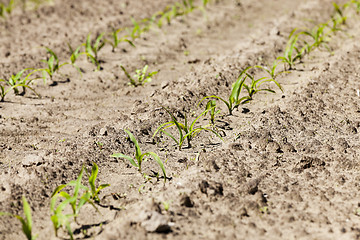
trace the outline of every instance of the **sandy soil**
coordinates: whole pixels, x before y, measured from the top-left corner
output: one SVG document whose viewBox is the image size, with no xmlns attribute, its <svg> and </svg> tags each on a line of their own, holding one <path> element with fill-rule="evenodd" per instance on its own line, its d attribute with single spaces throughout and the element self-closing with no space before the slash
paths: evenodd
<svg viewBox="0 0 360 240">
<path fill-rule="evenodd" d="M 202 98 L 213 94 L 226 98 L 239 73 L 248 66 L 271 64 L 275 58 L 283 54 L 289 33 L 296 27 L 311 27 L 318 23 L 328 21 L 335 12 L 331 0 L 306 0 L 300 1 L 278 0 L 223 0 L 210 2 L 205 12 L 196 10 L 165 25 L 160 29 L 155 26 L 134 42 L 136 49 L 123 42 L 114 53 L 108 44 L 99 53 L 102 68 L 99 72 L 85 57 L 80 57 L 78 64 L 83 71 L 82 77 L 72 66 L 64 66 L 51 82 L 36 81 L 32 85 L 41 96 L 40 100 L 29 90 L 23 97 L 9 93 L 0 106 L 0 210 L 23 215 L 21 198 L 25 195 L 32 209 L 34 233 L 38 234 L 38 239 L 70 239 L 65 230 L 59 230 L 59 238 L 55 237 L 50 215 L 50 197 L 56 186 L 76 180 L 83 165 L 89 172 L 94 161 L 99 167 L 98 183 L 112 184 L 100 192 L 99 214 L 89 203 L 82 208 L 76 222 L 71 223 L 75 239 L 336 239 L 360 239 L 360 194 L 359 175 L 360 147 L 359 142 L 360 120 L 359 78 L 360 74 L 360 31 L 358 27 L 360 16 L 351 10 L 344 30 L 333 35 L 329 44 L 330 52 L 324 48 L 318 48 L 296 65 L 294 70 L 279 77 L 284 93 L 271 84 L 276 93 L 258 93 L 250 103 L 241 106 L 229 116 L 223 103 L 217 103 L 221 110 L 215 125 L 224 142 L 210 132 L 202 132 L 193 139 L 191 149 L 186 144 L 180 151 L 166 135 L 153 138 L 153 134 L 160 125 L 171 119 L 162 106 L 169 108 L 181 121 L 185 113 L 191 119 L 203 112 L 204 106 L 197 106 Z M 6 20 L 0 21 L 0 78 L 5 78 L 27 67 L 39 68 L 45 66 L 40 60 L 46 58 L 46 51 L 42 46 L 49 47 L 57 53 L 61 62 L 68 61 L 68 42 L 74 47 L 84 42 L 88 33 L 110 32 L 114 28 L 131 26 L 130 18 L 139 19 L 147 18 L 176 0 L 134 1 L 55 0 L 53 4 L 24 12 L 19 8 Z M 150 151 L 157 153 L 164 163 L 168 179 L 155 177 L 160 168 L 152 161 L 144 162 L 143 172 L 152 179 L 145 178 L 127 161 L 110 157 L 115 152 L 133 155 L 134 147 L 123 130 L 129 129 L 138 140 L 143 152 Z M 160 70 L 151 82 L 142 87 L 131 87 L 119 65 L 125 66 L 131 73 L 147 64 L 151 71 Z M 19 223 L 15 218 L 0 217 L 0 239 L 25 239 Z M 199 124 L 207 124 L 209 119 L 200 119 Z"/>
</svg>

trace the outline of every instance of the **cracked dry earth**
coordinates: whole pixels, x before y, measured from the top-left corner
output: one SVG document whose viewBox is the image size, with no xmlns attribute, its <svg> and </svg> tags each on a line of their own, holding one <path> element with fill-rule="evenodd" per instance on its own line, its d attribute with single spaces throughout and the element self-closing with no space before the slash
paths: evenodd
<svg viewBox="0 0 360 240">
<path fill-rule="evenodd" d="M 100 192 L 101 204 L 97 206 L 100 214 L 89 204 L 82 208 L 76 223 L 71 224 L 75 239 L 337 239 L 360 239 L 360 178 L 359 174 L 360 150 L 359 140 L 360 122 L 360 78 L 360 15 L 351 12 L 344 30 L 335 34 L 329 44 L 332 52 L 319 48 L 310 54 L 289 73 L 278 77 L 284 93 L 272 86 L 277 94 L 259 92 L 249 104 L 241 105 L 230 117 L 224 105 L 220 102 L 221 113 L 217 115 L 216 126 L 224 141 L 207 132 L 202 132 L 193 140 L 192 147 L 179 150 L 165 134 L 153 140 L 152 135 L 161 124 L 171 120 L 161 105 L 172 110 L 179 118 L 185 113 L 191 118 L 201 113 L 203 106 L 198 106 L 200 100 L 208 95 L 228 96 L 232 84 L 243 69 L 249 66 L 270 64 L 284 51 L 289 33 L 296 27 L 312 27 L 316 23 L 328 21 L 334 12 L 331 0 L 308 0 L 298 1 L 280 0 L 236 1 L 211 1 L 204 13 L 197 10 L 184 17 L 179 17 L 161 29 L 154 27 L 135 42 L 136 48 L 123 44 L 114 53 L 108 44 L 99 52 L 103 70 L 98 71 L 84 58 L 78 62 L 84 73 L 82 77 L 68 65 L 45 86 L 40 80 L 32 85 L 42 97 L 38 98 L 30 92 L 23 96 L 7 95 L 5 102 L 0 103 L 0 210 L 22 215 L 22 195 L 26 196 L 33 213 L 33 232 L 38 234 L 38 239 L 70 239 L 64 229 L 55 237 L 50 215 L 50 197 L 56 186 L 75 180 L 83 165 L 89 172 L 94 161 L 99 167 L 98 182 L 112 184 Z M 148 17 L 176 1 L 168 0 L 145 1 L 105 0 L 55 0 L 52 5 L 45 5 L 24 15 L 19 9 L 6 21 L 0 21 L 0 79 L 27 67 L 42 67 L 46 52 L 39 46 L 47 46 L 54 50 L 63 62 L 69 57 L 66 43 L 77 46 L 84 42 L 88 33 L 110 32 L 113 27 L 131 26 L 130 18 L 140 19 Z M 143 171 L 152 179 L 146 179 L 127 161 L 110 157 L 115 152 L 131 155 L 134 150 L 123 129 L 129 129 L 138 140 L 142 150 L 156 152 L 164 162 L 168 177 L 166 182 L 153 176 L 159 169 L 153 161 L 144 162 Z M 160 70 L 151 83 L 135 88 L 127 85 L 127 80 L 119 66 L 123 65 L 132 71 L 146 64 L 153 70 Z M 0 240 L 25 239 L 18 220 L 7 217 L 0 217 Z M 201 118 L 200 123 L 205 124 L 209 121 Z"/>
</svg>

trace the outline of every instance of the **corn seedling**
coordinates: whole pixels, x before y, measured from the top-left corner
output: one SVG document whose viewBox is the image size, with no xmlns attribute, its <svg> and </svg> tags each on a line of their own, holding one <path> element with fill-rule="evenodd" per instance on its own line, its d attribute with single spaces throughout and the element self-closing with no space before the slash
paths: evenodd
<svg viewBox="0 0 360 240">
<path fill-rule="evenodd" d="M 343 11 L 343 7 L 341 7 L 337 4 L 334 1 L 333 3 L 334 9 L 336 14 L 335 15 L 333 18 L 336 20 L 337 24 L 346 24 L 346 19 L 348 18 L 344 15 Z M 345 4 L 344 7 L 345 8 L 349 5 L 347 4 Z"/>
<path fill-rule="evenodd" d="M 81 208 L 85 203 L 90 203 L 97 211 L 97 209 L 91 199 L 92 196 L 91 193 L 87 187 L 81 184 L 82 179 L 84 171 L 84 167 L 83 167 L 76 181 L 71 181 L 67 184 L 58 186 L 54 191 L 51 196 L 51 201 L 50 208 L 52 213 L 51 220 L 52 220 L 56 236 L 59 228 L 64 227 L 66 228 L 71 239 L 73 239 L 73 233 L 70 227 L 70 219 L 74 218 L 75 222 Z M 74 187 L 73 195 L 61 190 L 68 186 Z M 65 214 L 64 211 L 67 205 L 71 205 L 72 213 L 70 214 Z M 65 200 L 62 201 L 56 206 L 58 196 L 61 197 Z M 80 194 L 80 190 L 83 190 L 84 192 L 81 196 Z"/>
<path fill-rule="evenodd" d="M 98 56 L 99 51 L 104 47 L 105 43 L 103 40 L 104 33 L 98 35 L 93 43 L 91 39 L 91 34 L 88 34 L 86 42 L 84 45 L 85 45 L 85 52 L 84 54 L 90 59 L 92 63 L 96 65 L 98 71 L 99 69 L 100 71 L 100 64 Z"/>
<path fill-rule="evenodd" d="M 28 76 L 23 79 L 21 79 L 22 76 L 25 71 L 29 70 L 29 68 L 22 70 L 15 75 L 12 75 L 8 81 L 9 85 L 11 86 L 15 86 L 18 84 L 26 84 L 26 82 L 28 78 L 32 73 L 28 74 L 30 75 Z M 24 95 L 25 93 L 25 87 L 23 87 L 23 91 L 24 92 L 20 93 L 17 87 L 14 87 L 13 90 L 15 95 Z"/>
<path fill-rule="evenodd" d="M 183 0 L 183 4 L 185 7 L 185 14 L 187 14 L 191 12 L 195 9 L 195 7 L 193 3 L 193 0 Z"/>
<path fill-rule="evenodd" d="M 327 47 L 326 42 L 328 41 L 329 33 L 331 32 L 325 32 L 326 28 L 328 28 L 328 24 L 319 24 L 319 25 L 315 27 L 311 30 L 307 31 L 303 31 L 298 34 L 303 34 L 309 36 L 313 39 L 314 42 L 309 47 L 307 51 L 309 52 L 313 50 L 313 48 L 317 48 L 318 47 L 322 44 L 324 44 L 327 49 L 329 50 L 328 45 Z"/>
<path fill-rule="evenodd" d="M 205 8 L 209 2 L 209 0 L 203 0 L 203 7 Z"/>
<path fill-rule="evenodd" d="M 215 95 L 207 96 L 202 99 L 199 104 L 201 104 L 202 101 L 209 98 L 214 98 L 223 102 L 227 106 L 229 113 L 229 115 L 232 115 L 233 110 L 239 106 L 244 99 L 245 98 L 240 98 L 240 94 L 245 82 L 246 78 L 246 71 L 252 67 L 247 67 L 246 69 L 242 71 L 234 84 L 233 84 L 231 93 L 229 97 L 229 101 L 226 101 L 225 99 Z"/>
<path fill-rule="evenodd" d="M 152 22 L 157 24 L 158 27 L 161 28 L 163 24 L 163 19 L 165 18 L 164 16 L 166 11 L 168 10 L 169 6 L 167 6 L 164 11 L 159 11 L 152 15 L 151 20 Z"/>
<path fill-rule="evenodd" d="M 359 14 L 360 12 L 360 1 L 358 0 L 352 0 L 351 3 L 355 4 L 355 6 L 357 14 Z"/>
<path fill-rule="evenodd" d="M 161 124 L 155 132 L 153 136 L 154 137 L 159 132 L 161 132 L 168 136 L 175 141 L 176 144 L 179 148 L 180 151 L 186 139 L 189 146 L 187 147 L 191 148 L 191 142 L 194 137 L 199 133 L 203 131 L 208 131 L 213 133 L 222 140 L 221 136 L 215 131 L 214 130 L 209 128 L 211 124 L 199 127 L 195 127 L 196 122 L 204 115 L 212 109 L 208 109 L 203 112 L 197 117 L 196 117 L 190 125 L 188 124 L 188 120 L 186 115 L 185 113 L 184 119 L 185 117 L 184 123 L 180 123 L 173 113 L 166 108 L 162 107 L 171 117 L 172 120 L 163 124 Z M 173 126 L 177 126 L 176 127 L 179 133 L 179 135 L 178 139 L 174 137 L 174 136 L 167 131 L 164 130 L 168 128 Z"/>
<path fill-rule="evenodd" d="M 23 205 L 23 209 L 25 216 L 25 218 L 21 217 L 21 216 L 5 212 L 0 212 L 0 216 L 9 216 L 17 218 L 21 223 L 22 227 L 22 230 L 28 240 L 34 240 L 38 237 L 32 234 L 32 219 L 31 210 L 30 206 L 25 197 L 25 196 L 22 197 Z"/>
<path fill-rule="evenodd" d="M 132 41 L 133 41 L 138 38 L 140 38 L 141 35 L 143 31 L 139 23 L 133 18 L 131 18 L 131 21 L 133 25 L 132 31 L 128 30 L 130 34 Z"/>
<path fill-rule="evenodd" d="M 110 35 L 111 35 L 112 41 L 107 40 L 107 42 L 109 42 L 112 47 L 112 52 L 115 52 L 117 47 L 118 47 L 119 43 L 123 42 L 127 42 L 128 43 L 132 46 L 135 47 L 135 46 L 132 41 L 131 41 L 126 37 L 128 36 L 124 36 L 120 38 L 119 38 L 118 34 L 123 30 L 121 27 L 120 29 L 114 30 L 113 31 Z"/>
<path fill-rule="evenodd" d="M 276 72 L 276 69 L 279 63 L 279 60 L 275 60 L 273 63 L 273 64 L 270 68 L 266 66 L 263 66 L 257 65 L 253 67 L 261 69 L 263 70 L 269 74 L 271 79 L 277 80 L 275 79 L 280 75 L 285 73 L 289 73 L 289 71 L 284 71 Z"/>
<path fill-rule="evenodd" d="M 207 112 L 203 115 L 206 116 L 208 112 L 210 116 L 210 121 L 213 125 L 215 121 L 215 117 L 219 112 L 220 114 L 220 110 L 216 110 L 216 100 L 209 100 L 207 104 L 206 103 L 205 112 Z"/>
<path fill-rule="evenodd" d="M 281 86 L 275 79 L 271 78 L 264 77 L 257 79 L 253 78 L 255 77 L 251 75 L 246 72 L 247 73 L 245 73 L 248 78 L 251 79 L 251 83 L 249 85 L 244 82 L 244 87 L 246 90 L 248 94 L 248 96 L 243 97 L 241 103 L 244 104 L 252 100 L 253 100 L 253 95 L 261 91 L 265 91 L 273 93 L 275 93 L 275 91 L 271 89 L 265 88 L 260 88 L 260 86 L 266 82 L 273 82 L 278 86 L 281 91 L 283 91 L 282 87 Z"/>
<path fill-rule="evenodd" d="M 71 56 L 70 55 L 70 60 L 71 62 L 69 64 L 76 68 L 76 69 L 82 77 L 82 72 L 80 68 L 75 64 L 80 55 L 82 54 L 84 54 L 80 52 L 81 46 L 78 47 L 74 50 L 69 43 L 67 43 Z"/>
<path fill-rule="evenodd" d="M 0 79 L 0 82 L 6 83 L 4 84 L 8 86 L 8 88 L 0 84 L 0 97 L 1 97 L 0 101 L 3 102 L 5 97 L 8 92 L 12 90 L 14 91 L 15 95 L 25 95 L 26 88 L 28 88 L 31 90 L 40 98 L 40 96 L 33 88 L 29 86 L 32 81 L 39 78 L 35 78 L 31 79 L 30 76 L 38 70 L 35 70 L 27 74 L 25 78 L 21 78 L 25 71 L 30 70 L 30 68 L 29 68 L 22 70 L 15 75 L 12 75 L 8 80 L 2 79 Z M 20 93 L 18 89 L 18 87 L 22 87 L 23 91 Z"/>
<path fill-rule="evenodd" d="M 131 141 L 134 143 L 135 147 L 135 158 L 133 158 L 127 155 L 121 154 L 123 153 L 115 153 L 110 157 L 121 158 L 128 160 L 134 167 L 138 168 L 138 170 L 141 174 L 142 168 L 141 170 L 142 163 L 148 160 L 147 156 L 148 157 L 152 157 L 157 163 L 161 169 L 163 173 L 164 177 L 164 181 L 166 182 L 166 174 L 164 166 L 161 160 L 158 155 L 153 152 L 150 152 L 142 153 L 139 145 L 136 139 L 131 132 L 125 129 L 124 130 L 128 135 Z"/>
<path fill-rule="evenodd" d="M 57 201 L 58 195 L 56 194 L 52 196 L 50 205 L 50 209 L 53 215 L 51 216 L 51 220 L 53 224 L 56 237 L 57 235 L 58 237 L 58 231 L 61 227 L 65 227 L 69 235 L 71 240 L 73 240 L 73 234 L 72 230 L 70 226 L 71 220 L 74 216 L 74 214 L 67 214 L 63 213 L 64 210 L 68 204 L 73 201 L 76 201 L 76 197 L 72 197 L 65 200 L 60 203 L 59 205 L 55 206 Z"/>
<path fill-rule="evenodd" d="M 138 69 L 135 72 L 134 76 L 133 78 L 121 64 L 120 66 L 121 68 L 129 80 L 130 81 L 128 84 L 133 86 L 135 87 L 139 86 L 143 86 L 145 83 L 153 81 L 152 80 L 152 76 L 156 75 L 158 72 L 159 71 L 150 72 L 152 73 L 147 73 L 148 67 L 146 64 L 142 70 Z"/>
<path fill-rule="evenodd" d="M 167 6 L 164 10 L 163 12 L 160 12 L 156 13 L 153 17 L 152 16 L 153 22 L 156 17 L 160 16 L 159 20 L 157 21 L 157 25 L 160 29 L 163 25 L 163 21 L 166 19 L 168 25 L 170 25 L 173 18 L 187 14 L 191 12 L 195 9 L 195 7 L 193 3 L 193 0 L 183 0 L 182 3 L 178 2 L 171 6 Z"/>
<path fill-rule="evenodd" d="M 4 14 L 10 15 L 14 8 L 15 2 L 15 0 L 10 0 L 8 4 L 7 5 L 4 3 L 0 3 L 0 17 L 6 18 L 5 17 L 7 16 Z"/>
<path fill-rule="evenodd" d="M 295 34 L 295 33 L 297 29 L 295 29 L 290 33 L 287 45 L 283 56 L 278 57 L 277 60 L 282 60 L 282 62 L 288 64 L 289 68 L 289 70 L 293 69 L 293 67 L 295 63 L 295 61 L 299 60 L 303 59 L 302 58 L 305 54 L 307 49 L 309 49 L 307 45 L 304 46 L 300 48 L 296 47 L 299 39 L 299 34 Z"/>
<path fill-rule="evenodd" d="M 172 24 L 171 23 L 171 20 L 176 17 L 181 15 L 184 14 L 179 12 L 180 7 L 176 5 L 173 5 L 169 11 L 165 12 L 163 16 L 159 19 L 162 21 L 164 20 L 162 19 L 166 19 L 168 25 Z M 158 25 L 159 27 L 159 22 Z"/>
<path fill-rule="evenodd" d="M 97 165 L 94 161 L 92 168 L 91 174 L 89 178 L 89 182 L 91 193 L 91 199 L 92 199 L 97 202 L 100 202 L 100 200 L 98 196 L 98 193 L 103 189 L 110 186 L 110 184 L 102 184 L 98 187 L 96 189 L 96 185 L 95 183 L 98 173 L 99 170 Z"/>
<path fill-rule="evenodd" d="M 59 71 L 62 66 L 69 64 L 70 63 L 66 63 L 60 64 L 57 55 L 50 49 L 46 47 L 45 48 L 50 56 L 45 60 L 40 60 L 43 62 L 47 64 L 47 68 L 39 69 L 37 70 L 41 70 L 43 71 L 43 75 L 44 83 L 46 80 L 46 73 L 50 78 L 52 81 L 55 73 Z"/>
<path fill-rule="evenodd" d="M 164 11 L 156 13 L 152 18 L 153 23 L 157 17 L 160 16 L 157 22 L 157 25 L 160 29 L 163 25 L 164 20 L 166 20 L 167 24 L 170 25 L 172 19 L 180 15 L 183 15 L 182 11 L 180 9 L 184 7 L 179 3 L 175 3 L 177 4 L 170 6 L 166 6 L 166 9 L 165 7 Z"/>
<path fill-rule="evenodd" d="M 5 82 L 5 84 L 9 84 L 8 83 L 6 80 L 2 79 L 0 79 L 0 98 L 1 96 L 0 102 L 4 102 L 5 101 L 5 97 L 7 94 L 8 93 L 14 88 L 16 87 L 20 87 L 20 84 L 13 86 L 11 86 L 7 88 L 4 87 L 6 86 L 1 85 L 1 82 Z"/>
</svg>

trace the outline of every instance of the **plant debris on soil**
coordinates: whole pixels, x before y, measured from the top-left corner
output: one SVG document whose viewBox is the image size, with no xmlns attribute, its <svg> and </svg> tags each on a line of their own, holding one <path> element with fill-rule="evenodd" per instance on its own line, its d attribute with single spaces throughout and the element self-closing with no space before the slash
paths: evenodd
<svg viewBox="0 0 360 240">
<path fill-rule="evenodd" d="M 92 46 L 103 32 L 105 37 L 97 46 L 100 51 L 81 54 L 75 64 L 66 64 L 43 80 L 40 71 L 29 85 L 35 92 L 28 89 L 22 94 L 17 94 L 11 89 L 0 104 L 0 211 L 26 217 L 23 208 L 24 198 L 29 203 L 32 216 L 32 234 L 40 240 L 59 239 L 329 239 L 360 239 L 360 52 L 360 1 L 305 0 L 301 1 L 277 0 L 229 0 L 193 1 L 194 9 L 189 1 L 163 0 L 103 0 L 52 0 L 27 8 L 17 7 L 0 19 L 0 79 L 8 79 L 25 68 L 46 69 L 54 51 L 60 63 L 70 62 L 69 44 L 74 50 L 90 37 Z M 276 78 L 283 91 L 272 82 L 266 82 L 262 87 L 276 92 L 261 91 L 234 109 L 231 116 L 226 105 L 216 97 L 199 102 L 207 96 L 216 96 L 228 100 L 233 86 L 242 71 L 251 66 L 271 66 L 278 57 L 283 56 L 292 30 L 305 31 L 328 21 L 346 14 L 341 25 L 318 46 L 289 66 L 279 61 L 276 72 L 285 71 Z M 67 214 L 72 235 L 65 226 L 58 226 L 56 237 L 52 220 L 51 201 L 56 194 L 56 206 L 78 192 L 87 201 L 77 209 L 67 206 L 60 213 Z M 19 219 L 9 216 L 0 216 L 0 240 L 26 239 Z M 198 130 L 180 145 L 178 141 L 182 127 L 174 123 L 165 130 L 158 127 L 175 119 L 188 127 L 195 120 L 193 128 Z M 113 30 L 121 28 L 120 36 L 128 35 L 128 41 L 121 41 L 116 48 L 109 43 Z M 178 6 L 178 14 L 151 24 L 143 19 L 160 19 L 161 13 L 172 10 L 171 6 Z M 89 179 L 94 170 L 98 165 L 98 173 L 92 188 Z M 140 167 L 136 161 L 139 148 L 145 154 Z M 210 99 L 217 105 L 204 114 L 206 103 Z M 149 27 L 140 34 L 136 29 L 136 23 Z M 129 84 L 129 76 L 136 80 L 138 76 L 139 84 Z M 346 12 L 336 8 L 351 3 Z M 257 76 L 255 67 L 247 72 L 251 76 Z M 113 158 L 115 152 L 129 157 Z M 243 87 L 240 97 L 247 93 Z M 180 8 L 185 2 L 188 7 Z"/>
</svg>

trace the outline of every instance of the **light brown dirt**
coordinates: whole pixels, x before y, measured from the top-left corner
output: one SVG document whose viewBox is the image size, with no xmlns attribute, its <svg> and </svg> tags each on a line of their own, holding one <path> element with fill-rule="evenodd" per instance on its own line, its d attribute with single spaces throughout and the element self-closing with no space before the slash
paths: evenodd
<svg viewBox="0 0 360 240">
<path fill-rule="evenodd" d="M 282 0 L 236 1 L 224 0 L 210 2 L 205 14 L 197 9 L 185 17 L 179 17 L 161 29 L 155 27 L 135 41 L 136 49 L 123 43 L 114 54 L 108 44 L 101 51 L 102 71 L 94 71 L 94 67 L 83 56 L 78 65 L 85 71 L 81 77 L 71 66 L 65 66 L 52 82 L 36 81 L 33 86 L 43 98 L 39 99 L 29 91 L 23 96 L 8 95 L 0 107 L 0 210 L 22 215 L 21 196 L 26 196 L 32 208 L 35 234 L 39 234 L 38 239 L 56 239 L 50 218 L 50 196 L 56 186 L 75 180 L 83 165 L 89 172 L 94 161 L 99 165 L 99 182 L 112 184 L 100 193 L 101 203 L 99 215 L 89 204 L 82 208 L 77 223 L 71 224 L 76 239 L 337 239 L 359 239 L 359 155 L 360 107 L 359 103 L 360 43 L 359 15 L 352 13 L 343 31 L 335 33 L 329 44 L 331 52 L 319 47 L 288 73 L 279 77 L 284 93 L 271 85 L 277 93 L 258 93 L 250 103 L 240 106 L 231 117 L 221 102 L 216 126 L 225 141 L 208 132 L 202 132 L 193 140 L 192 147 L 179 150 L 170 138 L 163 136 L 154 141 L 152 136 L 159 125 L 171 119 L 161 106 L 169 107 L 180 119 L 183 112 L 192 118 L 204 109 L 197 105 L 203 97 L 214 94 L 226 98 L 240 71 L 249 66 L 272 63 L 275 58 L 283 53 L 289 34 L 294 27 L 311 27 L 316 23 L 328 21 L 333 13 L 332 0 L 312 0 L 296 1 Z M 88 33 L 110 32 L 113 27 L 131 26 L 130 18 L 140 19 L 148 17 L 175 1 L 131 1 L 55 0 L 53 4 L 23 13 L 19 8 L 5 21 L 0 22 L 0 79 L 27 67 L 44 67 L 40 60 L 46 58 L 46 52 L 41 46 L 48 46 L 57 53 L 62 62 L 67 60 L 69 54 L 66 43 L 77 46 L 84 42 Z M 127 138 L 123 129 L 129 129 L 139 140 L 142 150 L 156 152 L 164 162 L 169 179 L 165 184 L 162 177 L 158 181 L 153 173 L 159 171 L 158 166 L 151 161 L 145 162 L 143 171 L 153 178 L 147 181 L 128 161 L 109 157 L 114 151 L 132 155 L 134 148 Z M 135 88 L 130 86 L 119 66 L 123 65 L 132 72 L 147 64 L 151 70 L 160 70 L 151 83 Z M 20 225 L 16 219 L 0 217 L 0 239 L 24 239 Z M 159 221 L 171 228 L 165 233 L 152 232 L 151 228 Z M 65 231 L 59 230 L 59 239 L 69 239 Z"/>
</svg>

